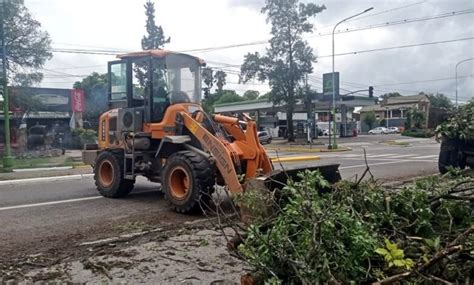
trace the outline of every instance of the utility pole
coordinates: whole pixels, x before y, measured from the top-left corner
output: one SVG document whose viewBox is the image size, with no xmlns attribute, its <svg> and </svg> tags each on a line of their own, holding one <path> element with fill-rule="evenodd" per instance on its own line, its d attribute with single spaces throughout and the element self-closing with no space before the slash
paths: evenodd
<svg viewBox="0 0 474 285">
<path fill-rule="evenodd" d="M 352 16 L 346 18 L 338 22 L 334 27 L 332 33 L 332 101 L 333 123 L 333 130 L 334 140 L 332 146 L 333 150 L 338 148 L 336 141 L 336 120 L 335 122 L 336 114 L 336 108 L 335 75 L 335 43 L 334 36 L 336 28 L 338 25 L 350 19 L 351 19 L 368 12 L 372 10 L 374 8 L 372 7 Z"/>
<path fill-rule="evenodd" d="M 455 67 L 455 76 L 456 84 L 455 97 L 456 103 L 455 101 L 455 106 L 458 107 L 458 74 L 457 70 L 459 65 L 464 62 L 472 60 L 474 60 L 474 58 L 467 58 L 469 59 L 462 60 L 457 63 Z"/>
<path fill-rule="evenodd" d="M 3 168 L 11 168 L 13 165 L 13 158 L 11 155 L 10 132 L 9 102 L 8 98 L 7 75 L 7 51 L 5 41 L 5 36 L 4 25 L 6 13 L 6 5 L 8 0 L 0 0 L 0 16 L 1 14 L 0 23 L 0 29 L 1 51 L 1 67 L 2 73 L 0 77 L 1 82 L 3 90 L 3 102 L 4 124 L 4 134 L 5 140 L 4 147 Z"/>
</svg>

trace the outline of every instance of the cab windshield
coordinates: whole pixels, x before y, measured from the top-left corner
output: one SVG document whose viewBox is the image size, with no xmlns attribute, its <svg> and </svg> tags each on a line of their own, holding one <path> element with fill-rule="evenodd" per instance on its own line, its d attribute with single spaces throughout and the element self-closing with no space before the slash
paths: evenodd
<svg viewBox="0 0 474 285">
<path fill-rule="evenodd" d="M 201 99 L 201 77 L 200 64 L 196 59 L 189 56 L 176 54 L 178 55 L 168 55 L 165 59 L 167 73 L 166 77 L 168 93 L 170 104 L 185 103 L 199 103 Z"/>
</svg>

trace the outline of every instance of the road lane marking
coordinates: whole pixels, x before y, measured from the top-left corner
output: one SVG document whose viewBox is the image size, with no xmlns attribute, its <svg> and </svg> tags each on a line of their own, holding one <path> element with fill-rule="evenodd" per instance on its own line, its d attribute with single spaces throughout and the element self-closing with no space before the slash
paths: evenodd
<svg viewBox="0 0 474 285">
<path fill-rule="evenodd" d="M 55 201 L 38 203 L 30 204 L 18 205 L 14 206 L 2 207 L 1 206 L 0 211 L 11 210 L 16 209 L 27 208 L 44 206 L 51 205 L 67 203 L 85 201 L 90 200 L 94 200 L 104 198 L 103 196 L 92 196 L 94 197 L 89 197 L 72 199 Z"/>
<path fill-rule="evenodd" d="M 427 161 L 415 160 L 398 160 L 396 161 L 384 162 L 378 163 L 374 163 L 370 164 L 369 162 L 369 167 L 374 166 L 380 165 L 384 165 L 400 163 L 411 163 L 415 161 L 418 162 L 425 162 Z M 365 167 L 368 165 L 364 164 L 360 164 L 360 165 L 347 166 L 343 167 L 339 167 L 340 170 L 347 169 L 356 168 Z M 434 161 L 430 161 L 428 162 L 432 162 Z"/>
<path fill-rule="evenodd" d="M 338 157 L 346 158 L 349 158 L 361 156 L 361 154 L 350 154 L 346 155 L 342 155 Z M 337 157 L 339 156 L 334 156 Z"/>
<path fill-rule="evenodd" d="M 387 154 L 371 155 L 370 154 L 366 156 L 368 157 L 366 158 L 373 158 L 384 157 L 393 156 L 397 156 L 397 154 Z"/>
<path fill-rule="evenodd" d="M 413 156 L 413 154 L 406 154 L 402 155 L 396 155 L 397 158 L 401 158 Z"/>
<path fill-rule="evenodd" d="M 435 158 L 439 156 L 437 155 L 426 155 L 424 156 L 416 156 L 411 158 L 416 159 L 422 159 L 431 158 Z"/>
<path fill-rule="evenodd" d="M 5 185 L 12 185 L 25 184 L 41 182 L 52 182 L 61 181 L 74 180 L 78 180 L 84 178 L 93 177 L 93 174 L 78 174 L 74 175 L 60 176 L 34 178 L 20 179 L 10 180 L 0 181 L 0 186 Z"/>
</svg>

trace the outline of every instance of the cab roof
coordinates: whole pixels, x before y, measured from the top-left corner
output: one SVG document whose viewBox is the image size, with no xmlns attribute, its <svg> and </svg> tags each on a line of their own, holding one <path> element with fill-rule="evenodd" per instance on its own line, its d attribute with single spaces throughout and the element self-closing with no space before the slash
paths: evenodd
<svg viewBox="0 0 474 285">
<path fill-rule="evenodd" d="M 164 58 L 169 55 L 180 55 L 187 56 L 193 58 L 199 62 L 202 66 L 206 66 L 206 63 L 203 59 L 186 54 L 167 50 L 157 49 L 153 49 L 155 50 L 146 50 L 117 55 L 117 58 L 122 59 L 135 58 L 146 57 L 151 56 L 149 57 L 160 58 Z"/>
</svg>

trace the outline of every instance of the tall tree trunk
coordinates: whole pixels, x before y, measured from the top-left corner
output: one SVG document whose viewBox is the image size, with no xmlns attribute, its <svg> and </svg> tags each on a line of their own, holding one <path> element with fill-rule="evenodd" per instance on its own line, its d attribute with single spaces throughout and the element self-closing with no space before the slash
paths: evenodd
<svg viewBox="0 0 474 285">
<path fill-rule="evenodd" d="M 294 133 L 293 120 L 292 115 L 293 117 L 293 110 L 288 109 L 287 112 L 287 122 L 288 138 L 288 142 L 294 142 L 295 140 Z"/>
<path fill-rule="evenodd" d="M 292 89 L 288 90 L 288 99 L 289 99 L 287 103 L 287 122 L 288 138 L 288 142 L 293 142 L 295 141 L 294 132 L 293 121 L 294 101 L 294 91 L 295 90 Z"/>
</svg>

